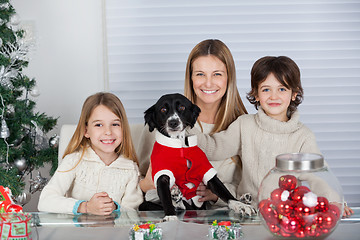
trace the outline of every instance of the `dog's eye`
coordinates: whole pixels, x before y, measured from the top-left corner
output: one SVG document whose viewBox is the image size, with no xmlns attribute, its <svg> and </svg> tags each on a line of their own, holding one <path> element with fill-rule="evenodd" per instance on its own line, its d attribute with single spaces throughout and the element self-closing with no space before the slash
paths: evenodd
<svg viewBox="0 0 360 240">
<path fill-rule="evenodd" d="M 184 111 L 185 110 L 185 106 L 179 106 L 179 111 Z"/>
<path fill-rule="evenodd" d="M 163 113 L 167 112 L 167 108 L 163 107 L 163 109 L 162 107 L 160 111 Z"/>
</svg>

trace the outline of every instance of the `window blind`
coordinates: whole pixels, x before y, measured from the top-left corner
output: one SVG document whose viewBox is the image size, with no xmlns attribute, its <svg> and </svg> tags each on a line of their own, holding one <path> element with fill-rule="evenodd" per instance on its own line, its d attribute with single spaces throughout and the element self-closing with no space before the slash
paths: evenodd
<svg viewBox="0 0 360 240">
<path fill-rule="evenodd" d="M 290 57 L 300 66 L 305 99 L 299 108 L 302 122 L 312 129 L 316 136 L 320 148 L 332 170 L 341 182 L 346 200 L 350 206 L 360 206 L 360 1 L 350 0 L 331 0 L 275 1 L 258 0 L 249 2 L 235 0 L 211 1 L 130 1 L 108 0 L 105 3 L 106 38 L 108 79 L 109 90 L 119 96 L 125 106 L 130 123 L 142 123 L 144 111 L 156 101 L 162 94 L 176 92 L 183 93 L 185 66 L 188 55 L 193 47 L 200 41 L 210 38 L 222 40 L 230 49 L 235 59 L 239 91 L 249 113 L 255 113 L 255 108 L 244 98 L 250 89 L 250 69 L 257 59 L 266 55 L 285 55 Z"/>
</svg>

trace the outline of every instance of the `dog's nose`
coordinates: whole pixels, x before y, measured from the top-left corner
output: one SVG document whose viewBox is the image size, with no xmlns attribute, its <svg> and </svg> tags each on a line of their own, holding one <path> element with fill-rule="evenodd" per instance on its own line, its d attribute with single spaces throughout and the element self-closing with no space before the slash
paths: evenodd
<svg viewBox="0 0 360 240">
<path fill-rule="evenodd" d="M 170 120 L 168 122 L 168 126 L 173 129 L 174 129 L 179 125 L 179 121 L 175 119 Z"/>
</svg>

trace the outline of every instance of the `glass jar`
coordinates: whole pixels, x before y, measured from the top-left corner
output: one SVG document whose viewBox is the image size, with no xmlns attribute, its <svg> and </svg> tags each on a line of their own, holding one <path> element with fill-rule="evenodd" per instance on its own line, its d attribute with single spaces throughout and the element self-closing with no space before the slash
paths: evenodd
<svg viewBox="0 0 360 240">
<path fill-rule="evenodd" d="M 342 215 L 344 203 L 342 189 L 340 184 L 334 175 L 324 163 L 324 159 L 322 155 L 309 153 L 289 153 L 276 156 L 276 166 L 268 172 L 261 183 L 258 194 L 258 203 L 259 214 L 263 224 L 273 235 L 283 238 L 315 238 L 328 236 L 337 226 L 340 221 Z"/>
</svg>

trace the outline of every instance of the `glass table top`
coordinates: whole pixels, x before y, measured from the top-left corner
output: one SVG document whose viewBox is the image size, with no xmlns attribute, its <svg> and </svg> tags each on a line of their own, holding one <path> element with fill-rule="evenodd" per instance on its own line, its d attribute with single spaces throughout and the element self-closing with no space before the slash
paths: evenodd
<svg viewBox="0 0 360 240">
<path fill-rule="evenodd" d="M 134 224 L 142 224 L 150 221 L 154 223 L 162 222 L 164 215 L 164 211 L 126 211 L 119 214 L 114 214 L 107 216 L 100 216 L 83 214 L 83 215 L 60 214 L 41 212 L 32 212 L 32 224 L 36 226 L 51 227 L 72 226 L 77 227 L 110 226 L 130 226 Z M 204 224 L 211 224 L 214 220 L 221 221 L 229 221 L 239 223 L 243 225 L 257 225 L 261 224 L 260 220 L 258 216 L 250 217 L 244 217 L 229 210 L 188 210 L 186 211 L 177 212 L 177 216 L 180 221 L 185 222 Z M 356 223 L 360 223 L 360 207 L 354 207 L 353 209 L 355 213 L 351 217 L 342 219 L 341 222 L 348 223 L 354 222 Z"/>
</svg>

